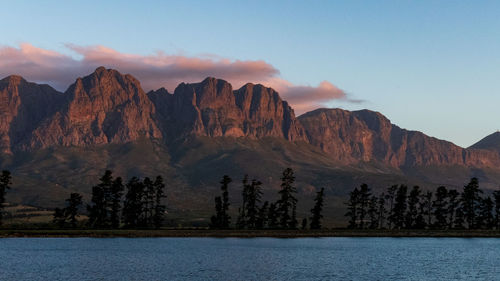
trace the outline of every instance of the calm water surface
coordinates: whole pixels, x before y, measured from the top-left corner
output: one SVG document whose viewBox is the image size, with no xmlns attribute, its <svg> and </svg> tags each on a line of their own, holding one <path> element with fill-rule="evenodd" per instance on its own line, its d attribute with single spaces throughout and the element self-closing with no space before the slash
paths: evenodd
<svg viewBox="0 0 500 281">
<path fill-rule="evenodd" d="M 9 238 L 0 240 L 0 280 L 186 280 L 500 280 L 500 239 L 418 238 L 314 238 L 284 239 L 262 238 L 248 239 L 228 238 L 224 239 L 210 238 L 115 238 L 111 239 L 81 238 Z"/>
</svg>

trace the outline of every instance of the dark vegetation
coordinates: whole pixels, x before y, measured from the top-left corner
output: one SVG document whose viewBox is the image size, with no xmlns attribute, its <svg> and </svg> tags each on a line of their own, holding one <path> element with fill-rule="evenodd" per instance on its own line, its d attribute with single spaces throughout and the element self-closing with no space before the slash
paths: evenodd
<svg viewBox="0 0 500 281">
<path fill-rule="evenodd" d="M 500 229 L 500 191 L 494 191 L 490 194 L 486 194 L 479 187 L 478 178 L 472 178 L 461 192 L 441 186 L 434 191 L 424 191 L 418 186 L 414 186 L 410 191 L 406 185 L 392 185 L 383 193 L 376 196 L 371 194 L 371 190 L 366 184 L 362 184 L 359 188 L 355 188 L 351 193 L 347 205 L 349 211 L 345 214 L 349 219 L 349 229 L 388 229 L 392 230 L 411 229 L 427 229 L 450 230 L 475 229 Z"/>
<path fill-rule="evenodd" d="M 223 176 L 220 182 L 220 196 L 215 196 L 215 212 L 210 221 L 210 231 L 205 228 L 177 229 L 166 226 L 165 184 L 162 177 L 157 175 L 156 179 L 132 177 L 125 183 L 121 177 L 113 177 L 113 173 L 107 169 L 99 179 L 99 184 L 92 186 L 92 195 L 88 204 L 84 204 L 82 196 L 74 192 L 66 199 L 64 208 L 54 208 L 52 229 L 27 231 L 26 236 L 94 236 L 98 237 L 115 236 L 157 236 L 134 231 L 138 229 L 148 230 L 157 229 L 159 236 L 224 236 L 247 237 L 267 236 L 286 237 L 319 236 L 471 236 L 498 237 L 500 226 L 500 191 L 486 192 L 480 189 L 478 179 L 474 178 L 460 191 L 440 186 L 434 191 L 422 190 L 419 186 L 393 185 L 380 194 L 374 195 L 368 185 L 364 184 L 352 190 L 346 203 L 348 212 L 344 215 L 350 220 L 346 229 L 323 229 L 324 188 L 317 191 L 309 217 L 297 218 L 297 202 L 294 171 L 289 167 L 282 172 L 280 189 L 277 193 L 277 200 L 273 202 L 263 200 L 262 182 L 245 175 L 241 183 L 241 201 L 235 220 L 231 219 L 230 204 L 229 191 L 233 181 L 228 175 Z M 0 224 L 4 213 L 5 194 L 12 186 L 10 171 L 3 171 L 0 177 Z M 2 230 L 0 236 L 20 236 L 12 226 L 10 230 Z M 175 234 L 168 234 L 163 231 L 175 231 Z"/>
</svg>

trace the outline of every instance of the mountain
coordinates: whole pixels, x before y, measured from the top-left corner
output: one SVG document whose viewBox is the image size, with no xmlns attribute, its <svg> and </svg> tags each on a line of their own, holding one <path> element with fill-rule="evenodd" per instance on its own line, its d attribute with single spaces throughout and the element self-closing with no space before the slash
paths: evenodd
<svg viewBox="0 0 500 281">
<path fill-rule="evenodd" d="M 481 149 L 485 150 L 498 151 L 500 152 L 500 132 L 498 131 L 488 136 L 487 136 L 478 142 L 471 146 L 469 147 L 472 149 Z"/>
<path fill-rule="evenodd" d="M 430 137 L 420 132 L 399 128 L 380 113 L 367 110 L 349 111 L 338 109 L 318 109 L 296 117 L 292 108 L 275 90 L 261 85 L 247 84 L 236 90 L 226 81 L 210 77 L 198 83 L 180 83 L 172 94 L 163 88 L 145 93 L 137 79 L 130 75 L 99 66 L 92 74 L 78 79 L 62 94 L 49 86 L 28 82 L 16 75 L 0 80 L 0 168 L 12 170 L 16 187 L 9 193 L 8 201 L 46 207 L 59 207 L 70 192 L 79 191 L 88 200 L 91 188 L 105 169 L 112 169 L 115 174 L 123 177 L 164 175 L 168 183 L 169 213 L 203 223 L 212 211 L 213 196 L 218 190 L 218 182 L 225 173 L 234 179 L 231 190 L 232 205 L 238 207 L 241 191 L 239 181 L 245 173 L 264 182 L 265 200 L 275 200 L 282 169 L 292 167 L 296 172 L 300 200 L 299 215 L 307 215 L 316 189 L 325 186 L 328 218 L 333 225 L 343 219 L 345 197 L 353 187 L 366 182 L 377 192 L 394 183 L 418 184 L 426 188 L 441 184 L 459 188 L 472 176 L 479 177 L 483 187 L 496 188 L 500 178 L 500 157 L 498 134 L 490 136 L 469 148 L 463 148 L 446 141 Z"/>
</svg>

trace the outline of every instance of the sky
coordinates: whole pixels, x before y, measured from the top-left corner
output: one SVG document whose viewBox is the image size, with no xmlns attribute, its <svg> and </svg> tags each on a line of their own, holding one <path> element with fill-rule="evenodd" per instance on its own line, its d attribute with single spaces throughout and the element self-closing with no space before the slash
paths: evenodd
<svg viewBox="0 0 500 281">
<path fill-rule="evenodd" d="M 146 90 L 166 87 L 171 93 L 179 82 L 198 82 L 208 75 L 228 80 L 236 89 L 246 82 L 259 83 L 276 88 L 284 98 L 290 102 L 298 114 L 320 107 L 337 107 L 350 110 L 367 109 L 379 111 L 400 127 L 414 130 L 467 147 L 500 128 L 500 16 L 500 1 L 411 1 L 407 0 L 381 1 L 93 1 L 0 1 L 1 10 L 0 21 L 0 77 L 18 73 L 30 81 L 48 83 L 63 92 L 77 77 L 87 75 L 100 65 L 137 76 Z"/>
</svg>

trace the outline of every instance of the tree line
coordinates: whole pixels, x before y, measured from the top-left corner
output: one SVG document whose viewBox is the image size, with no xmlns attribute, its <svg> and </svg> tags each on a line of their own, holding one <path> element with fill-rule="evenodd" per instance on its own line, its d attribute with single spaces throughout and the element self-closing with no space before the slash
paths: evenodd
<svg viewBox="0 0 500 281">
<path fill-rule="evenodd" d="M 349 219 L 348 227 L 360 229 L 491 229 L 500 229 L 500 190 L 495 191 L 490 195 L 486 195 L 479 187 L 479 180 L 473 177 L 461 192 L 454 189 L 448 189 L 444 186 L 439 186 L 435 191 L 424 191 L 418 185 L 409 189 L 407 185 L 395 185 L 388 187 L 386 191 L 377 196 L 372 195 L 370 188 L 365 184 L 351 191 L 347 205 L 348 211 L 346 215 Z"/>
<path fill-rule="evenodd" d="M 113 178 L 112 171 L 106 170 L 103 176 L 99 179 L 100 183 L 92 187 L 92 191 L 91 202 L 86 207 L 88 214 L 87 227 L 94 228 L 103 228 L 114 229 L 122 227 L 125 228 L 160 228 L 164 219 L 166 207 L 163 203 L 165 197 L 165 185 L 161 176 L 158 176 L 153 180 L 148 177 L 141 179 L 137 177 L 132 177 L 125 185 L 121 177 Z M 62 227 L 68 226 L 77 227 L 77 221 L 78 211 L 82 204 L 82 196 L 77 193 L 72 193 L 66 201 L 66 208 L 55 208 L 53 222 Z M 124 196 L 125 189 L 127 191 Z"/>
<path fill-rule="evenodd" d="M 238 209 L 238 215 L 234 227 L 238 229 L 295 229 L 299 228 L 296 210 L 298 200 L 296 199 L 297 190 L 294 185 L 295 179 L 294 172 L 290 167 L 283 171 L 281 178 L 281 185 L 278 193 L 279 199 L 275 202 L 270 203 L 269 201 L 262 202 L 262 182 L 255 179 L 249 180 L 248 175 L 245 175 L 242 181 L 242 201 L 241 205 Z M 221 195 L 215 197 L 215 213 L 211 218 L 210 227 L 217 229 L 228 229 L 232 227 L 231 220 L 229 213 L 229 194 L 228 189 L 232 179 L 225 174 L 220 182 L 221 186 Z M 300 228 L 320 229 L 322 226 L 321 222 L 322 217 L 324 189 L 323 188 L 316 194 L 314 207 L 311 210 L 310 224 L 308 225 L 308 218 L 303 218 Z"/>
</svg>

